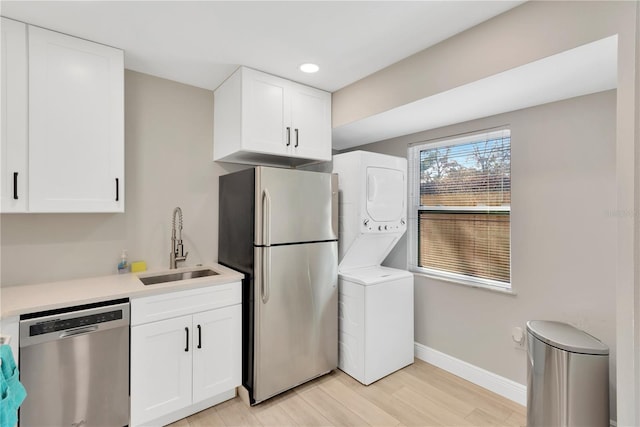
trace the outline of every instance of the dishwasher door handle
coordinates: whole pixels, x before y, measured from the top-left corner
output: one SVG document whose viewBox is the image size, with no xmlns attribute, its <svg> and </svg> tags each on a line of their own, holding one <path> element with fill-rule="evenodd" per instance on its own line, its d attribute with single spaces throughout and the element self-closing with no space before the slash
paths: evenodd
<svg viewBox="0 0 640 427">
<path fill-rule="evenodd" d="M 73 336 L 80 335 L 96 331 L 99 329 L 98 325 L 93 325 L 91 326 L 78 329 L 64 331 L 60 333 L 59 338 L 64 338 Z"/>
</svg>

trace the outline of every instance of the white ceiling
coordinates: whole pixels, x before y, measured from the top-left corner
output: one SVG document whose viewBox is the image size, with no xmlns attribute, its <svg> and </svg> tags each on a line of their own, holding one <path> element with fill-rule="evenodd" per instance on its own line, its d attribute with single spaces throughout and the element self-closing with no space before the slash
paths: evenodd
<svg viewBox="0 0 640 427">
<path fill-rule="evenodd" d="M 0 15 L 124 49 L 125 68 L 213 90 L 239 65 L 244 65 L 332 92 L 389 65 L 516 6 L 523 1 L 207 1 L 5 1 L 0 4 Z M 302 74 L 297 67 L 303 62 L 314 62 L 320 66 L 320 71 L 313 75 Z"/>
<path fill-rule="evenodd" d="M 435 1 L 11 1 L 1 0 L 0 15 L 120 48 L 125 51 L 125 68 L 213 90 L 241 64 L 332 92 L 523 3 L 525 0 L 503 1 L 482 0 L 460 1 L 445 0 Z M 604 90 L 616 88 L 616 37 L 597 42 L 517 68 L 333 129 L 333 147 L 342 149 L 456 123 Z M 311 75 L 300 72 L 297 67 L 303 62 L 314 62 L 320 66 L 320 72 Z"/>
</svg>

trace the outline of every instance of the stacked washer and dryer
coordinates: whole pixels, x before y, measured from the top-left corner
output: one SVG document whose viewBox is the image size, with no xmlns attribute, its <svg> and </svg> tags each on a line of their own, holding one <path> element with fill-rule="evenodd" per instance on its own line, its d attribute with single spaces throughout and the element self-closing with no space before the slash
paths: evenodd
<svg viewBox="0 0 640 427">
<path fill-rule="evenodd" d="M 362 151 L 355 151 L 333 156 L 333 172 L 339 174 L 340 209 L 339 246 L 339 368 L 366 386 L 387 375 L 412 363 L 414 359 L 414 332 L 413 275 L 407 271 L 384 267 L 380 265 L 406 231 L 407 199 L 407 161 L 403 158 Z"/>
</svg>

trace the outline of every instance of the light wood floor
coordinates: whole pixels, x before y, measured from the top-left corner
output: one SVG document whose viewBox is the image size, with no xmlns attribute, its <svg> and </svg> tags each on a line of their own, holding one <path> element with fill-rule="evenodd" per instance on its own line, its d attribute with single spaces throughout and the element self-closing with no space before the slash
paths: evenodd
<svg viewBox="0 0 640 427">
<path fill-rule="evenodd" d="M 343 372 L 338 370 L 253 407 L 248 407 L 238 397 L 174 423 L 170 427 L 255 426 L 464 426 L 496 426 L 517 427 L 526 425 L 526 411 L 524 407 L 422 361 L 416 359 L 415 363 L 368 386 L 364 386 Z"/>
</svg>

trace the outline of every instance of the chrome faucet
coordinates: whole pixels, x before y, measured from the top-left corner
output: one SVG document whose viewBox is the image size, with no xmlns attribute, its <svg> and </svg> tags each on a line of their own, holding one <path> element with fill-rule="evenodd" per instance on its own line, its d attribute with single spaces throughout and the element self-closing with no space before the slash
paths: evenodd
<svg viewBox="0 0 640 427">
<path fill-rule="evenodd" d="M 182 212 L 180 207 L 176 207 L 173 212 L 172 225 L 172 233 L 171 238 L 172 246 L 170 256 L 170 269 L 176 269 L 178 262 L 186 260 L 188 253 L 184 253 L 184 249 L 182 241 L 182 235 L 183 221 Z M 178 219 L 178 238 L 176 238 L 176 216 Z"/>
</svg>

